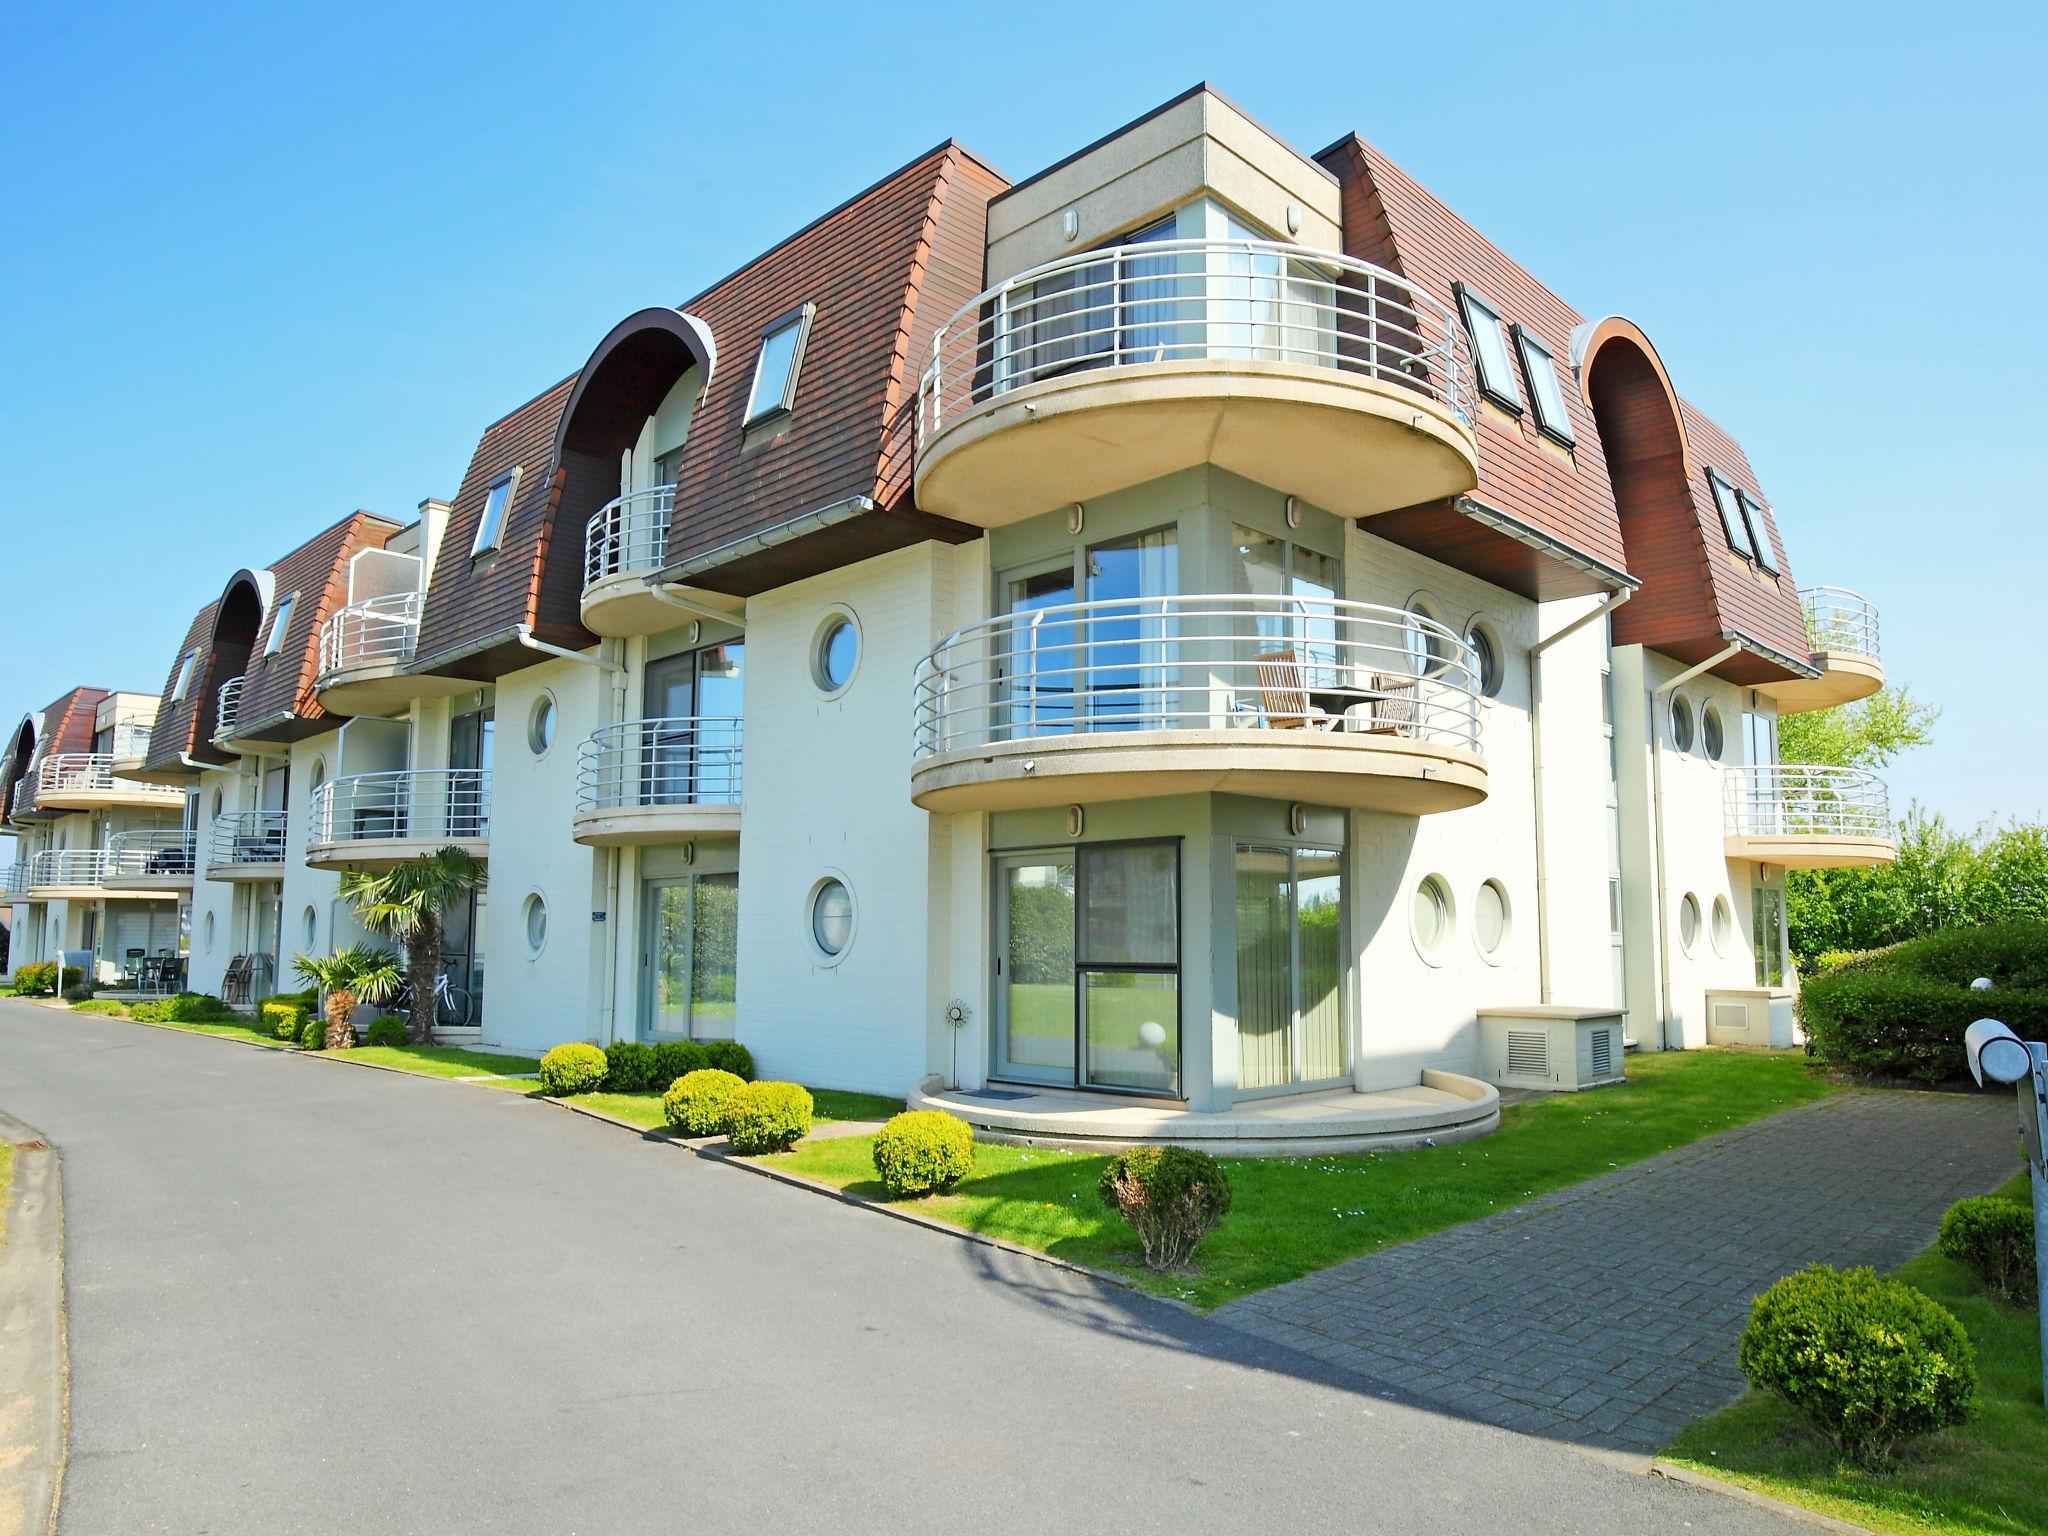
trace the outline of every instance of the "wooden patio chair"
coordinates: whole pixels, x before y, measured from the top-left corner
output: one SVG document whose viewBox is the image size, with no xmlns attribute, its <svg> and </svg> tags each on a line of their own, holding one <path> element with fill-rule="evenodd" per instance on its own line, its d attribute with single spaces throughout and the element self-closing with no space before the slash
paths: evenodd
<svg viewBox="0 0 2048 1536">
<path fill-rule="evenodd" d="M 1314 705 L 1308 693 L 1301 665 L 1292 646 L 1255 657 L 1262 721 L 1268 728 L 1331 730 L 1337 719 Z"/>
<path fill-rule="evenodd" d="M 1415 678 L 1400 674 L 1374 673 L 1371 677 L 1368 721 L 1360 729 L 1370 734 L 1414 735 L 1418 720 L 1418 709 Z"/>
</svg>

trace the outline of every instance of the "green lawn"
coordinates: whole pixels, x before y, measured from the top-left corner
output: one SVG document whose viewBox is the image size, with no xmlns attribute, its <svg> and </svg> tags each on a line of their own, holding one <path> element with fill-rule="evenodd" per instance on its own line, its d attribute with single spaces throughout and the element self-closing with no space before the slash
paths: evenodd
<svg viewBox="0 0 2048 1536">
<path fill-rule="evenodd" d="M 1893 1468 L 1878 1473 L 1841 1465 L 1830 1447 L 1778 1398 L 1756 1393 L 1687 1429 L 1666 1453 L 1675 1461 L 1832 1516 L 1887 1532 L 1996 1533 L 2007 1536 L 2048 1531 L 2048 1409 L 2043 1408 L 2037 1315 L 1988 1298 L 1972 1274 L 1929 1248 L 1894 1273 L 1950 1308 L 1964 1324 L 1976 1348 L 1982 1389 L 1977 1416 L 1958 1429 L 1906 1446 Z M 2024 1173 L 1999 1191 L 2023 1202 L 2031 1199 Z"/>
<path fill-rule="evenodd" d="M 364 1063 L 445 1078 L 531 1073 L 538 1071 L 537 1059 L 487 1052 L 444 1047 L 399 1047 L 359 1046 L 345 1052 L 318 1052 L 325 1056 L 345 1056 Z M 489 1084 L 531 1090 L 537 1085 L 529 1080 L 515 1078 L 509 1082 Z"/>
<path fill-rule="evenodd" d="M 1629 1058 L 1627 1084 L 1508 1106 L 1499 1132 L 1477 1140 L 1408 1151 L 1297 1159 L 1225 1159 L 1234 1187 L 1233 1212 L 1198 1252 L 1195 1276 L 1157 1277 L 1142 1269 L 1134 1237 L 1100 1205 L 1095 1190 L 1105 1156 L 980 1144 L 974 1173 L 955 1193 L 919 1203 L 923 1213 L 1072 1260 L 1129 1273 L 1142 1284 L 1208 1306 L 1327 1267 L 1339 1261 L 1458 1224 L 1838 1090 L 1796 1054 L 1704 1050 Z M 808 1143 L 765 1162 L 880 1200 L 868 1136 Z"/>
<path fill-rule="evenodd" d="M 660 1092 L 615 1093 L 599 1091 L 575 1096 L 570 1102 L 650 1130 L 667 1129 Z M 849 1120 L 885 1120 L 903 1109 L 903 1101 L 872 1095 L 824 1089 L 811 1089 L 814 1102 L 814 1122 Z"/>
<path fill-rule="evenodd" d="M 294 1046 L 295 1042 L 280 1041 L 269 1031 L 239 1020 L 218 1020 L 199 1022 L 164 1020 L 144 1021 L 163 1027 L 247 1041 L 266 1047 L 280 1049 Z"/>
</svg>

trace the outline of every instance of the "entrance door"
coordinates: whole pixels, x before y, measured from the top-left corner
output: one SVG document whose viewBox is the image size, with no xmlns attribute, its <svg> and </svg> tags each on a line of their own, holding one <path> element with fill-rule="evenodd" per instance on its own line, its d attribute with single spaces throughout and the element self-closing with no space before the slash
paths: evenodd
<svg viewBox="0 0 2048 1536">
<path fill-rule="evenodd" d="M 647 927 L 642 948 L 650 975 L 643 1018 L 646 1033 L 710 1040 L 735 1038 L 738 874 L 723 873 L 645 882 L 642 906 Z"/>
<path fill-rule="evenodd" d="M 1236 859 L 1237 1021 L 1240 1089 L 1249 1091 L 1338 1079 L 1343 1073 L 1341 856 L 1336 851 L 1240 846 Z"/>
<path fill-rule="evenodd" d="M 1076 865 L 1070 855 L 1002 857 L 997 864 L 997 926 L 999 934 L 996 1056 L 998 1076 L 1072 1086 L 1076 1069 L 1075 930 Z"/>
</svg>

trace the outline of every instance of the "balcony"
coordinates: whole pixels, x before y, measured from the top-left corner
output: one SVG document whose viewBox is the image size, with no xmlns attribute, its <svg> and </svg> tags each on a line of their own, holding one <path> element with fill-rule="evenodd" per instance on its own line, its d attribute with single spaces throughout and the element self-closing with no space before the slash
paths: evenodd
<svg viewBox="0 0 2048 1536">
<path fill-rule="evenodd" d="M 586 523 L 586 562 L 580 613 L 585 626 L 597 634 L 614 638 L 658 632 L 676 624 L 678 611 L 652 592 L 645 579 L 664 565 L 669 526 L 674 507 L 675 487 L 667 484 L 622 495 L 607 503 Z"/>
<path fill-rule="evenodd" d="M 736 717 L 689 717 L 634 720 L 602 727 L 580 745 L 577 806 L 572 826 L 575 840 L 586 845 L 609 846 L 670 842 L 700 836 L 737 835 L 740 825 L 743 721 Z"/>
<path fill-rule="evenodd" d="M 63 753 L 44 760 L 37 774 L 34 805 L 21 807 L 17 815 L 33 810 L 43 813 L 120 808 L 159 810 L 183 806 L 183 791 L 175 787 L 151 785 L 118 776 L 116 764 L 127 760 L 114 753 Z"/>
<path fill-rule="evenodd" d="M 234 737 L 240 711 L 240 704 L 246 681 L 245 676 L 235 676 L 222 683 L 217 691 L 214 733 L 213 740 L 218 743 L 229 741 Z"/>
<path fill-rule="evenodd" d="M 919 385 L 915 483 L 920 508 L 981 527 L 997 527 L 1206 462 L 1287 492 L 1344 517 L 1367 516 L 1467 492 L 1477 484 L 1470 344 L 1453 310 L 1394 273 L 1335 253 L 1257 240 L 1157 241 L 1086 252 L 1026 271 L 975 298 L 939 329 Z"/>
<path fill-rule="evenodd" d="M 1461 637 L 1440 623 L 1401 610 L 1328 598 L 1186 595 L 1086 602 L 1003 615 L 956 631 L 919 665 L 915 683 L 916 744 L 910 791 L 916 804 L 933 811 L 995 810 L 1215 791 L 1415 815 L 1457 809 L 1485 798 L 1488 775 L 1479 744 L 1479 687 L 1474 653 Z"/>
<path fill-rule="evenodd" d="M 51 850 L 36 854 L 29 864 L 27 896 L 38 901 L 59 900 L 150 899 L 172 896 L 176 887 L 137 883 L 143 864 L 139 858 L 109 849 Z"/>
<path fill-rule="evenodd" d="M 138 767 L 147 757 L 153 729 L 153 716 L 122 715 L 113 720 L 110 733 L 110 755 L 121 767 Z"/>
<path fill-rule="evenodd" d="M 1797 868 L 1854 867 L 1893 862 L 1897 851 L 1886 785 L 1867 769 L 1789 765 L 1731 766 L 1726 774 L 1726 857 Z"/>
<path fill-rule="evenodd" d="M 197 833 L 190 829 L 128 831 L 115 834 L 110 841 L 110 851 L 126 870 L 130 871 L 128 882 L 140 888 L 174 890 L 188 889 L 192 885 L 196 861 Z"/>
<path fill-rule="evenodd" d="M 478 858 L 488 857 L 490 778 L 487 769 L 404 770 L 353 775 L 329 781 L 315 789 L 312 805 L 313 826 L 306 857 L 309 865 L 321 868 L 385 868 L 456 845 Z"/>
<path fill-rule="evenodd" d="M 0 901 L 14 901 L 25 900 L 29 898 L 31 865 L 29 861 L 20 861 L 0 868 Z"/>
<path fill-rule="evenodd" d="M 322 708 L 337 715 L 387 715 L 402 711 L 420 691 L 418 679 L 400 675 L 415 656 L 421 621 L 423 596 L 415 590 L 354 601 L 334 612 L 321 627 L 316 697 Z"/>
<path fill-rule="evenodd" d="M 1781 715 L 1833 707 L 1865 698 L 1879 691 L 1884 683 L 1877 610 L 1866 598 L 1844 587 L 1818 586 L 1799 591 L 1813 664 L 1821 670 L 1821 677 L 1767 685 L 1760 689 L 1776 701 Z"/>
<path fill-rule="evenodd" d="M 287 813 L 279 810 L 233 811 L 214 818 L 208 845 L 207 878 L 219 881 L 257 881 L 282 879 L 286 857 Z"/>
</svg>

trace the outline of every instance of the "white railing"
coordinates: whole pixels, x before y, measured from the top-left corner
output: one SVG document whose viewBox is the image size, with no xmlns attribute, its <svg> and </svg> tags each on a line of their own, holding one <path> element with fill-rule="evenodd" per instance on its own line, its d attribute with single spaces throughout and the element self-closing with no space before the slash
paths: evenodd
<svg viewBox="0 0 2048 1536">
<path fill-rule="evenodd" d="M 1812 653 L 1848 654 L 1876 659 L 1880 658 L 1878 613 L 1867 599 L 1849 589 L 1829 585 L 1801 589 L 1799 594 Z"/>
<path fill-rule="evenodd" d="M 49 850 L 36 854 L 31 862 L 29 884 L 34 887 L 96 887 L 113 883 L 121 877 L 143 873 L 143 864 L 139 858 L 109 849 L 85 849 L 81 850 Z"/>
<path fill-rule="evenodd" d="M 607 503 L 586 524 L 586 587 L 622 572 L 650 571 L 659 568 L 665 560 L 668 532 L 675 499 L 675 486 L 665 485 L 624 494 Z"/>
<path fill-rule="evenodd" d="M 209 836 L 209 864 L 214 866 L 237 865 L 271 865 L 284 863 L 287 833 L 287 812 L 272 810 L 244 810 L 224 813 L 214 819 Z"/>
<path fill-rule="evenodd" d="M 196 855 L 196 832 L 191 829 L 135 830 L 116 833 L 110 840 L 110 851 L 125 864 L 133 865 L 135 873 L 146 875 L 175 876 L 193 874 Z"/>
<path fill-rule="evenodd" d="M 236 725 L 245 683 L 245 676 L 237 676 L 224 681 L 218 690 L 214 736 L 217 741 L 230 737 Z"/>
<path fill-rule="evenodd" d="M 54 755 L 43 761 L 36 780 L 39 794 L 120 791 L 170 801 L 182 800 L 183 792 L 175 787 L 149 785 L 126 779 L 117 780 L 114 770 L 116 753 L 63 753 Z"/>
<path fill-rule="evenodd" d="M 1890 837 L 1892 828 L 1886 784 L 1874 773 L 1863 768 L 1793 765 L 1734 766 L 1725 770 L 1726 828 L 1729 835 L 1762 838 L 1789 837 Z"/>
<path fill-rule="evenodd" d="M 19 861 L 0 869 L 0 896 L 13 898 L 27 896 L 31 881 L 31 861 Z"/>
<path fill-rule="evenodd" d="M 352 603 L 334 612 L 321 627 L 319 649 L 319 675 L 324 676 L 345 669 L 376 664 L 404 664 L 415 655 L 422 613 L 422 593 L 410 592 L 377 597 Z"/>
<path fill-rule="evenodd" d="M 313 791 L 311 842 L 325 844 L 398 839 L 468 841 L 488 837 L 490 774 L 483 769 L 408 770 L 354 775 L 331 780 Z"/>
<path fill-rule="evenodd" d="M 1412 390 L 1469 423 L 1472 409 L 1471 345 L 1454 310 L 1395 273 L 1344 255 L 1281 242 L 1233 239 L 1155 241 L 1079 253 L 1020 273 L 965 304 L 934 336 L 930 359 L 919 382 L 918 446 L 958 414 L 1020 386 L 1081 369 L 1190 360 L 1250 360 L 1325 368 Z"/>
<path fill-rule="evenodd" d="M 729 717 L 676 717 L 628 721 L 598 728 L 579 748 L 577 810 L 598 811 L 634 807 L 740 803 L 743 720 Z"/>
<path fill-rule="evenodd" d="M 1081 733 L 1233 728 L 1341 730 L 1393 736 L 1477 751 L 1480 695 L 1475 651 L 1453 629 L 1401 609 L 1329 598 L 1232 595 L 1183 595 L 1085 602 L 1002 615 L 955 631 L 919 665 L 915 678 L 916 749 L 920 757 L 1033 738 Z"/>
<path fill-rule="evenodd" d="M 153 715 L 148 717 L 126 715 L 115 718 L 111 726 L 110 755 L 117 759 L 139 759 L 147 756 L 153 729 Z"/>
</svg>

